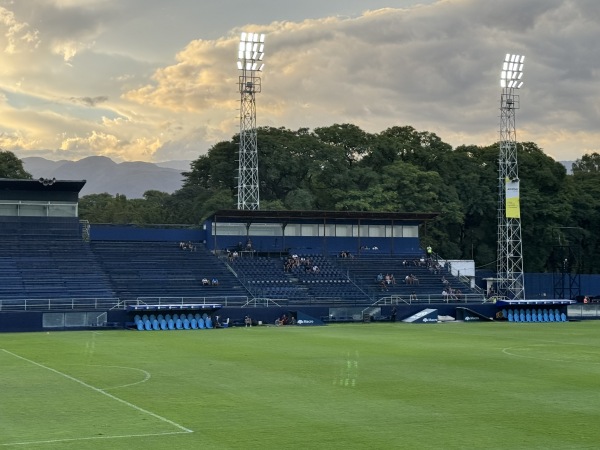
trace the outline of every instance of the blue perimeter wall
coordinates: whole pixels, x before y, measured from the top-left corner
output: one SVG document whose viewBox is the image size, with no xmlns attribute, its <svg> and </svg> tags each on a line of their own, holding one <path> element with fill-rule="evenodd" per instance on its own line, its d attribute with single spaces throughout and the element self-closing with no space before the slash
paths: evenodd
<svg viewBox="0 0 600 450">
<path fill-rule="evenodd" d="M 97 240 L 120 241 L 143 241 L 166 242 L 186 242 L 191 241 L 196 243 L 200 242 L 204 242 L 206 234 L 204 230 L 198 228 L 194 229 L 190 228 L 144 228 L 133 225 L 90 224 L 90 240 Z"/>
</svg>

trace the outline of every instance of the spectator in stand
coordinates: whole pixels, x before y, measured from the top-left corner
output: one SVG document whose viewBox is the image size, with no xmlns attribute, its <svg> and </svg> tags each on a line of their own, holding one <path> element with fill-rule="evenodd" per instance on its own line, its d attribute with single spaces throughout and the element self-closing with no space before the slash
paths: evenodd
<svg viewBox="0 0 600 450">
<path fill-rule="evenodd" d="M 412 284 L 412 279 L 411 275 L 406 275 L 405 280 L 405 284 Z"/>
<path fill-rule="evenodd" d="M 252 318 L 251 320 L 250 316 L 246 315 L 244 321 L 245 327 L 251 327 L 252 325 Z"/>
<path fill-rule="evenodd" d="M 410 285 L 411 284 L 417 284 L 418 286 L 419 282 L 419 279 L 413 274 L 410 275 L 411 281 Z"/>
<path fill-rule="evenodd" d="M 213 277 L 211 281 L 211 285 L 214 286 L 218 286 L 219 284 L 219 282 L 217 278 L 215 277 Z"/>
<path fill-rule="evenodd" d="M 382 279 L 379 284 L 381 288 L 381 291 L 388 291 L 388 287 L 385 281 L 385 280 Z"/>
<path fill-rule="evenodd" d="M 209 278 L 204 277 L 202 280 L 202 285 L 205 286 L 209 286 L 210 284 L 209 280 L 207 279 Z"/>
<path fill-rule="evenodd" d="M 444 301 L 448 302 L 448 293 L 445 288 L 444 290 L 443 288 L 442 294 Z"/>
<path fill-rule="evenodd" d="M 417 295 L 415 291 L 413 291 L 410 295 L 410 301 L 416 301 L 418 300 Z"/>
</svg>

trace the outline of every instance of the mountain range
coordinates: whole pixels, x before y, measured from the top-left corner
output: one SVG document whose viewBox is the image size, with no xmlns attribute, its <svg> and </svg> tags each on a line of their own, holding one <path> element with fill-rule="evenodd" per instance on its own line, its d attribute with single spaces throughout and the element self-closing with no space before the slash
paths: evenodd
<svg viewBox="0 0 600 450">
<path fill-rule="evenodd" d="M 149 190 L 155 190 L 168 193 L 172 193 L 181 188 L 183 181 L 182 172 L 190 171 L 190 161 L 168 161 L 160 163 L 134 162 L 127 162 L 117 163 L 107 157 L 99 156 L 92 156 L 76 161 L 70 161 L 66 160 L 54 161 L 39 157 L 28 157 L 22 158 L 23 166 L 34 178 L 55 178 L 61 180 L 86 180 L 86 184 L 80 192 L 80 196 L 94 194 L 107 193 L 113 195 L 119 194 L 124 195 L 128 198 L 142 198 L 144 193 Z"/>
</svg>

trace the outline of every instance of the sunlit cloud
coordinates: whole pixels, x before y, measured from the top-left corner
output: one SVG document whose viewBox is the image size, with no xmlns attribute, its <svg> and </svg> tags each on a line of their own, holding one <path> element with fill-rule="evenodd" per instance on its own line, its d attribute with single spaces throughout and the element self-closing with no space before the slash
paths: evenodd
<svg viewBox="0 0 600 450">
<path fill-rule="evenodd" d="M 410 125 L 419 130 L 433 132 L 452 145 L 490 145 L 499 139 L 499 67 L 505 52 L 526 53 L 525 84 L 517 117 L 518 139 L 536 142 L 549 154 L 559 160 L 577 159 L 585 152 L 598 151 L 600 111 L 596 100 L 600 95 L 600 10 L 594 1 L 542 0 L 488 2 L 476 0 L 442 0 L 432 4 L 367 10 L 373 2 L 365 0 L 363 13 L 297 20 L 265 19 L 265 23 L 250 23 L 242 16 L 236 26 L 221 30 L 220 37 L 188 39 L 167 57 L 148 58 L 151 48 L 138 57 L 125 38 L 115 44 L 114 29 L 118 24 L 126 37 L 127 21 L 144 22 L 147 9 L 165 18 L 143 31 L 148 36 L 168 32 L 169 7 L 157 0 L 119 2 L 99 0 L 33 0 L 29 8 L 19 1 L 0 8 L 0 48 L 5 54 L 4 66 L 0 68 L 0 146 L 24 156 L 42 148 L 57 154 L 83 157 L 98 154 L 121 160 L 195 159 L 217 142 L 229 139 L 238 132 L 239 96 L 236 63 L 239 32 L 248 31 L 267 33 L 265 67 L 262 77 L 262 92 L 256 96 L 258 126 L 312 128 L 350 122 L 373 134 L 397 125 Z"/>
</svg>

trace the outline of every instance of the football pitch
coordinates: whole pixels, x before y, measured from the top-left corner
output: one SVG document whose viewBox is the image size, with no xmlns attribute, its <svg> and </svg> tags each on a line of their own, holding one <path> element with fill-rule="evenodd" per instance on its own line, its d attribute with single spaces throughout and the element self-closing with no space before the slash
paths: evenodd
<svg viewBox="0 0 600 450">
<path fill-rule="evenodd" d="M 591 449 L 600 447 L 600 322 L 583 322 L 528 324 L 502 323 L 450 323 L 426 325 L 380 323 L 332 325 L 321 327 L 263 327 L 157 332 L 115 330 L 0 334 L 0 449 L 255 449 L 286 448 L 319 449 Z"/>
</svg>

